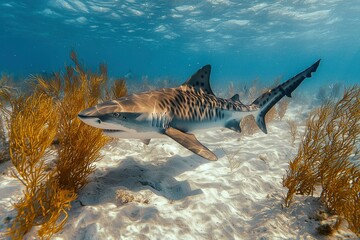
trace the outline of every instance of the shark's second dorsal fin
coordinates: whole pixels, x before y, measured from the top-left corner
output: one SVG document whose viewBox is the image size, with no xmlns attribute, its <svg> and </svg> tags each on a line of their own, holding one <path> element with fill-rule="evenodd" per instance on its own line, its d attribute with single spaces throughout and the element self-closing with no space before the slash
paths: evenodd
<svg viewBox="0 0 360 240">
<path fill-rule="evenodd" d="M 197 90 L 198 90 L 202 89 L 205 93 L 214 95 L 209 82 L 211 70 L 211 64 L 210 66 L 209 64 L 204 66 L 200 69 L 194 74 L 184 83 L 182 85 L 193 87 Z"/>
<path fill-rule="evenodd" d="M 206 159 L 213 161 L 217 160 L 217 156 L 207 148 L 199 142 L 193 134 L 191 134 L 185 133 L 177 129 L 170 127 L 166 129 L 165 134 L 180 144 L 194 153 Z"/>
</svg>

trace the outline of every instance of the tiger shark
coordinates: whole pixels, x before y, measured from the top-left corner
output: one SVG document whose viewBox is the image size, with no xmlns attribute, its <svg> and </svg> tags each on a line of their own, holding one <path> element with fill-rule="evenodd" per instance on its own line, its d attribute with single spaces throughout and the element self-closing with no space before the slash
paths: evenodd
<svg viewBox="0 0 360 240">
<path fill-rule="evenodd" d="M 102 129 L 105 135 L 112 137 L 127 139 L 131 138 L 140 139 L 147 143 L 153 138 L 169 137 L 199 156 L 212 161 L 217 160 L 217 156 L 197 140 L 193 132 L 200 129 L 225 128 L 240 132 L 240 122 L 242 118 L 250 114 L 254 115 L 258 127 L 266 134 L 265 115 L 275 104 L 285 96 L 290 97 L 292 93 L 306 78 L 310 78 L 313 73 L 318 69 L 320 59 L 311 66 L 283 83 L 259 96 L 255 101 L 247 106 L 240 101 L 238 93 L 228 99 L 216 97 L 212 90 L 209 82 L 211 69 L 211 65 L 205 65 L 194 74 L 183 84 L 174 88 L 165 88 L 133 94 L 113 100 L 107 101 L 82 111 L 77 115 L 83 122 L 93 127 Z"/>
</svg>

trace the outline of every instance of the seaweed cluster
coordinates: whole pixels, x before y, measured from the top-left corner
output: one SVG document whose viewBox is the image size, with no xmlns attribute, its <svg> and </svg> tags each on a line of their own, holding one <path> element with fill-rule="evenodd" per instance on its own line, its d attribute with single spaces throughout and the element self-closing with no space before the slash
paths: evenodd
<svg viewBox="0 0 360 240">
<path fill-rule="evenodd" d="M 355 86 L 345 91 L 343 97 L 335 103 L 331 102 L 324 103 L 321 107 L 311 114 L 307 122 L 305 135 L 302 141 L 295 159 L 291 161 L 286 175 L 283 180 L 283 186 L 288 187 L 288 192 L 285 198 L 285 205 L 289 206 L 295 194 L 313 195 L 316 186 L 321 186 L 321 190 L 320 199 L 329 210 L 340 217 L 335 227 L 339 227 L 341 219 L 346 219 L 351 230 L 360 236 L 360 171 L 359 164 L 355 162 L 356 156 L 359 152 L 360 126 L 360 87 Z"/>
<path fill-rule="evenodd" d="M 71 57 L 76 67 L 67 66 L 64 74 L 56 73 L 49 79 L 42 76 L 33 76 L 32 94 L 21 94 L 17 96 L 6 94 L 2 97 L 10 103 L 11 110 L 2 109 L 6 113 L 9 132 L 9 146 L 10 156 L 16 170 L 12 173 L 25 185 L 24 196 L 14 205 L 17 214 L 7 234 L 14 239 L 22 239 L 27 232 L 34 226 L 38 226 L 38 237 L 47 239 L 60 230 L 66 222 L 71 202 L 77 198 L 77 193 L 87 182 L 88 177 L 95 169 L 93 163 L 101 158 L 100 149 L 111 140 L 104 136 L 101 131 L 84 124 L 76 116 L 81 110 L 113 97 L 120 97 L 126 94 L 125 81 L 116 79 L 112 88 L 107 88 L 108 80 L 106 66 L 101 63 L 99 73 L 86 72 L 79 63 L 76 54 L 72 50 Z M 55 150 L 51 150 L 50 146 L 56 144 Z M 56 163 L 51 166 L 51 162 Z"/>
<path fill-rule="evenodd" d="M 56 108 L 52 107 L 54 103 L 53 99 L 41 93 L 36 92 L 32 95 L 27 97 L 21 96 L 11 100 L 12 110 L 10 114 L 9 135 L 9 142 L 10 156 L 16 170 L 12 173 L 25 185 L 24 195 L 22 199 L 17 203 L 14 206 L 18 214 L 13 221 L 12 226 L 7 233 L 14 239 L 21 239 L 33 226 L 42 225 L 39 231 L 39 237 L 50 236 L 54 232 L 60 230 L 66 219 L 66 210 L 70 207 L 69 203 L 76 198 L 75 192 L 64 188 L 60 188 L 55 171 L 49 171 L 46 162 L 46 158 L 50 153 L 49 147 L 57 133 L 59 118 Z"/>
<path fill-rule="evenodd" d="M 290 119 L 289 119 L 285 121 L 287 122 L 287 124 L 289 127 L 291 139 L 291 142 L 292 146 L 295 146 L 295 142 L 297 134 L 297 125 L 295 121 Z"/>
<path fill-rule="evenodd" d="M 321 86 L 319 89 L 319 90 L 316 95 L 316 99 L 321 103 L 325 103 L 328 101 L 332 101 L 339 98 L 341 95 L 342 84 L 338 82 L 337 83 L 331 84 L 327 86 Z"/>
<path fill-rule="evenodd" d="M 6 99 L 10 99 L 9 98 L 12 94 L 16 94 L 17 89 L 11 86 L 13 82 L 12 78 L 8 75 L 6 74 L 2 74 L 0 80 L 0 134 L 0 163 L 7 161 L 10 159 L 9 152 L 9 148 L 8 144 L 6 131 L 7 125 L 4 116 L 8 114 L 8 110 L 6 107 L 7 102 Z"/>
</svg>

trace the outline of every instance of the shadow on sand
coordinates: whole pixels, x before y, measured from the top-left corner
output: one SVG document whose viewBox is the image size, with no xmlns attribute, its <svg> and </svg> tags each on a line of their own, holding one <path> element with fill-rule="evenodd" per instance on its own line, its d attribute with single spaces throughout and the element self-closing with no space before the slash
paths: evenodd
<svg viewBox="0 0 360 240">
<path fill-rule="evenodd" d="M 129 157 L 121 161 L 119 165 L 105 170 L 106 171 L 97 170 L 93 177 L 80 193 L 79 200 L 85 205 L 95 205 L 106 202 L 112 202 L 115 197 L 115 193 L 117 189 L 125 188 L 135 192 L 148 189 L 157 195 L 162 196 L 170 200 L 180 200 L 203 192 L 199 189 L 192 190 L 188 182 L 189 181 L 179 181 L 175 179 L 175 177 L 186 171 L 196 168 L 201 165 L 210 162 L 197 157 L 195 158 L 187 157 L 185 158 L 175 155 L 163 163 L 150 162 L 145 164 L 138 161 L 135 158 Z"/>
</svg>

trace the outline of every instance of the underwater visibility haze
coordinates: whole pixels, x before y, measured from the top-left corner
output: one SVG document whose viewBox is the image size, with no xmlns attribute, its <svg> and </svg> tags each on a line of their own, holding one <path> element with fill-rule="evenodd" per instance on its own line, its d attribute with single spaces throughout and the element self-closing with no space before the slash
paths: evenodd
<svg viewBox="0 0 360 240">
<path fill-rule="evenodd" d="M 360 167 L 360 0 L 203 0 L 199 1 L 181 0 L 47 0 L 27 1 L 1 0 L 0 8 L 0 239 L 294 239 L 338 239 L 357 239 L 360 235 Z"/>
<path fill-rule="evenodd" d="M 10 1 L 3 0 L 0 5 L 0 71 L 26 78 L 29 74 L 58 72 L 65 64 L 70 63 L 69 54 L 71 49 L 75 49 L 87 67 L 95 68 L 99 62 L 105 62 L 108 66 L 110 76 L 148 76 L 150 80 L 160 76 L 168 76 L 180 82 L 184 81 L 195 71 L 205 64 L 213 65 L 212 81 L 214 85 L 229 81 L 251 81 L 256 78 L 271 83 L 278 76 L 288 77 L 303 69 L 318 59 L 323 59 L 317 82 L 338 81 L 354 83 L 359 82 L 360 64 L 360 2 L 355 0 L 238 1 L 230 0 L 178 1 L 146 1 L 138 0 L 90 1 L 76 0 Z M 306 82 L 305 87 L 311 85 Z"/>
</svg>

